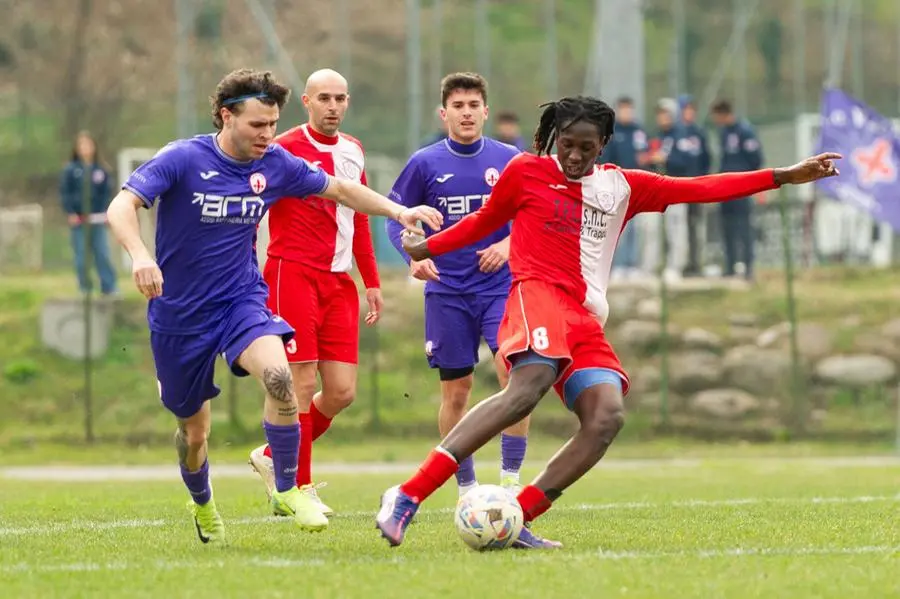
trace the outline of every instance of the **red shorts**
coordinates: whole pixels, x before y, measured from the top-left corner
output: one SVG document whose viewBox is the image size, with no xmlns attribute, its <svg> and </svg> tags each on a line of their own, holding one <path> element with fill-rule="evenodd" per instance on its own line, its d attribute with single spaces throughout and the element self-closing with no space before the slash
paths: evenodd
<svg viewBox="0 0 900 599">
<path fill-rule="evenodd" d="M 263 274 L 269 289 L 268 307 L 295 329 L 296 335 L 285 346 L 289 363 L 298 363 L 318 361 L 333 361 L 354 364 L 358 364 L 359 332 L 359 297 L 356 285 L 350 274 L 328 272 L 306 266 L 302 264 L 273 257 L 266 261 Z"/>
<path fill-rule="evenodd" d="M 618 372 L 622 376 L 623 394 L 627 394 L 629 386 L 628 377 L 614 351 L 606 339 L 600 321 L 582 305 L 558 287 L 539 281 L 529 280 L 513 284 L 498 334 L 499 352 L 510 368 L 510 357 L 529 350 L 548 358 L 560 360 L 560 370 L 554 388 L 559 396 L 564 399 L 563 389 L 568 378 L 576 371 L 593 368 L 603 368 Z"/>
</svg>

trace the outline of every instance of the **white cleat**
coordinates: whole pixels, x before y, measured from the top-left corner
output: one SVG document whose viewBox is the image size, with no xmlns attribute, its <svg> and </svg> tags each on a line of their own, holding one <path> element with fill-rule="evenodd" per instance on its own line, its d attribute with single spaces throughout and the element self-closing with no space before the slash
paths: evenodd
<svg viewBox="0 0 900 599">
<path fill-rule="evenodd" d="M 300 491 L 305 494 L 308 495 L 319 508 L 322 514 L 327 517 L 333 517 L 335 514 L 334 510 L 322 501 L 318 494 L 317 490 L 320 488 L 324 488 L 328 483 L 323 482 L 300 486 Z"/>
<path fill-rule="evenodd" d="M 252 469 L 258 474 L 265 484 L 267 497 L 270 502 L 275 489 L 275 482 L 274 467 L 272 459 L 263 453 L 267 445 L 263 445 L 250 452 L 249 463 Z"/>
</svg>

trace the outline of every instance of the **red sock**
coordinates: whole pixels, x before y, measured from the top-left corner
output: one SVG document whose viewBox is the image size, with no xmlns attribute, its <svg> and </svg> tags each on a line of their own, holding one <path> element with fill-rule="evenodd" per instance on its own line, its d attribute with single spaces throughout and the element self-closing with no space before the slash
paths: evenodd
<svg viewBox="0 0 900 599">
<path fill-rule="evenodd" d="M 312 421 L 310 413 L 300 413 L 299 417 L 301 432 L 298 459 L 298 466 L 296 478 L 297 486 L 301 487 L 305 485 L 311 484 L 311 475 L 312 431 Z"/>
<path fill-rule="evenodd" d="M 522 488 L 517 499 L 523 511 L 525 522 L 530 522 L 544 513 L 550 508 L 552 504 L 543 491 L 535 486 L 529 485 Z"/>
<path fill-rule="evenodd" d="M 420 503 L 432 494 L 454 475 L 458 468 L 458 463 L 450 454 L 436 448 L 429 455 L 419 468 L 416 474 L 400 486 L 400 490 Z"/>
<path fill-rule="evenodd" d="M 315 402 L 312 402 L 310 407 L 311 429 L 312 430 L 311 441 L 315 441 L 323 434 L 327 431 L 333 421 L 325 416 L 317 409 Z"/>
</svg>

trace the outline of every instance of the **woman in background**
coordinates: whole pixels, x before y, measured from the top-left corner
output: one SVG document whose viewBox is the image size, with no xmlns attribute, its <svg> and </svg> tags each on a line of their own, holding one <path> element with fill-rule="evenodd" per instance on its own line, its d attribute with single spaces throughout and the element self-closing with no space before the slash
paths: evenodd
<svg viewBox="0 0 900 599">
<path fill-rule="evenodd" d="M 109 175 L 98 155 L 96 143 L 88 132 L 82 131 L 75 137 L 71 160 L 65 167 L 61 177 L 60 190 L 62 207 L 67 215 L 79 285 L 82 293 L 87 293 L 92 286 L 86 261 L 86 223 L 90 223 L 90 248 L 99 276 L 102 295 L 117 294 L 116 276 L 110 256 L 106 220 L 106 211 L 110 201 L 110 188 Z M 89 185 L 90 195 L 86 206 L 84 199 L 85 185 Z M 89 184 L 84 181 L 86 176 L 90 178 Z"/>
</svg>

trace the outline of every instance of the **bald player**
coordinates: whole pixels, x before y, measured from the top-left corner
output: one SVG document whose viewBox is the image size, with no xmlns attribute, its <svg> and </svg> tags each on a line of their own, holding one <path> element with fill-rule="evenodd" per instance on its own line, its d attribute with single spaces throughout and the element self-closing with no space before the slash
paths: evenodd
<svg viewBox="0 0 900 599">
<path fill-rule="evenodd" d="M 321 501 L 311 475 L 312 443 L 329 428 L 333 418 L 353 402 L 356 392 L 359 336 L 359 293 L 349 273 L 354 259 L 366 288 L 367 314 L 364 322 L 372 327 L 379 319 L 383 303 L 368 216 L 319 196 L 310 196 L 303 201 L 275 203 L 269 215 L 270 240 L 263 274 L 270 291 L 268 307 L 297 330 L 295 337 L 285 345 L 299 407 L 301 434 L 296 482 L 299 489 L 313 498 L 325 516 L 331 517 L 334 511 Z M 308 121 L 277 137 L 275 142 L 290 152 L 338 178 L 367 184 L 363 147 L 358 140 L 339 131 L 349 105 L 350 96 L 346 79 L 334 70 L 324 69 L 312 73 L 307 80 L 302 102 L 308 113 Z M 250 463 L 265 483 L 268 496 L 275 486 L 270 448 L 264 444 L 251 452 Z M 317 373 L 323 387 L 317 393 Z"/>
</svg>

